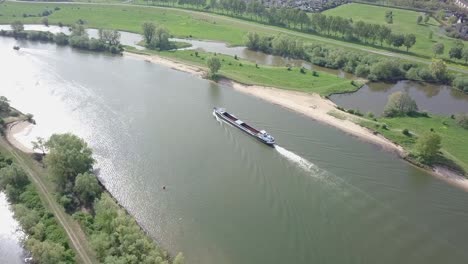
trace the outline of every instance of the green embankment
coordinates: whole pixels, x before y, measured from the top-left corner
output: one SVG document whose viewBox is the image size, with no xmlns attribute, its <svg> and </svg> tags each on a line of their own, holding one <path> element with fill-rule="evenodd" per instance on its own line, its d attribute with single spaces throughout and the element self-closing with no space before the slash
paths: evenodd
<svg viewBox="0 0 468 264">
<path fill-rule="evenodd" d="M 65 24 L 71 24 L 80 19 L 85 20 L 87 27 L 116 29 L 141 33 L 141 24 L 146 21 L 152 21 L 167 28 L 174 36 L 181 37 L 193 36 L 193 38 L 223 41 L 232 45 L 243 45 L 245 41 L 245 35 L 251 31 L 266 35 L 286 34 L 292 37 L 300 39 L 306 44 L 314 43 L 336 47 L 359 50 L 378 54 L 427 64 L 432 61 L 427 57 L 431 54 L 430 50 L 423 53 L 423 58 L 411 55 L 403 51 L 396 53 L 383 50 L 378 46 L 372 47 L 361 44 L 345 42 L 339 39 L 332 39 L 325 37 L 303 33 L 279 27 L 264 25 L 239 19 L 209 13 L 192 11 L 173 8 L 150 7 L 135 5 L 123 5 L 72 3 L 66 4 L 48 3 L 3 2 L 0 6 L 0 23 L 6 24 L 18 19 L 26 23 L 41 23 L 42 17 L 37 15 L 47 9 L 52 10 L 56 7 L 60 7 L 48 17 L 49 23 L 54 24 L 61 22 Z M 451 65 L 450 69 L 464 72 L 468 72 L 464 64 Z"/>
<path fill-rule="evenodd" d="M 443 43 L 445 47 L 444 56 L 445 59 L 449 59 L 448 52 L 453 45 L 455 39 L 449 38 L 442 33 L 440 29 L 440 23 L 432 17 L 429 19 L 428 23 L 423 23 L 417 24 L 417 20 L 418 16 L 424 16 L 423 13 L 414 11 L 376 6 L 354 3 L 344 5 L 325 11 L 324 14 L 334 16 L 339 16 L 349 18 L 351 18 L 354 22 L 361 21 L 378 24 L 385 25 L 392 29 L 392 32 L 406 34 L 415 34 L 417 39 L 416 44 L 412 47 L 410 51 L 421 56 L 432 56 L 432 46 L 438 42 Z M 393 23 L 391 24 L 386 23 L 385 18 L 385 13 L 388 11 L 392 11 L 393 15 Z M 429 33 L 433 31 L 433 37 L 429 40 Z M 402 47 L 403 51 L 406 48 Z"/>
<path fill-rule="evenodd" d="M 468 172 L 468 130 L 463 128 L 456 124 L 455 120 L 449 117 L 432 115 L 429 117 L 405 117 L 383 118 L 378 118 L 377 121 L 365 119 L 356 119 L 355 122 L 370 129 L 378 132 L 389 139 L 404 147 L 409 153 L 413 153 L 417 137 L 426 133 L 431 133 L 431 129 L 436 133 L 440 135 L 442 139 L 442 153 L 445 158 L 454 162 L 466 172 Z M 408 129 L 411 135 L 409 136 L 403 134 L 403 129 Z M 450 165 L 451 162 L 443 161 L 441 162 Z M 386 129 L 383 127 L 384 123 L 387 127 Z"/>
<path fill-rule="evenodd" d="M 246 60 L 237 59 L 226 55 L 218 54 L 216 55 L 221 61 L 222 66 L 219 73 L 222 76 L 244 84 L 268 86 L 311 93 L 317 93 L 325 96 L 333 93 L 346 92 L 351 92 L 356 90 L 360 87 L 356 80 L 356 86 L 351 84 L 351 80 L 338 77 L 329 73 L 321 72 L 317 72 L 315 77 L 312 70 L 303 69 L 304 73 L 302 73 L 300 68 L 296 67 L 291 67 L 289 71 L 287 67 L 273 67 L 262 65 L 258 65 Z M 194 50 L 168 51 L 159 52 L 150 50 L 138 51 L 127 47 L 128 51 L 144 54 L 154 54 L 174 60 L 207 69 L 206 60 L 211 56 L 215 55 L 212 53 L 197 51 L 198 57 Z"/>
</svg>

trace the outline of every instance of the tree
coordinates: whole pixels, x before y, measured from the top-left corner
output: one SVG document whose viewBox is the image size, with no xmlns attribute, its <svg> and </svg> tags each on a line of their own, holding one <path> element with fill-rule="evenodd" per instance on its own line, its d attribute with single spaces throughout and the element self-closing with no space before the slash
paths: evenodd
<svg viewBox="0 0 468 264">
<path fill-rule="evenodd" d="M 437 57 L 437 55 L 440 55 L 444 53 L 444 44 L 442 43 L 435 43 L 433 46 L 433 52 L 435 57 Z"/>
<path fill-rule="evenodd" d="M 462 41 L 458 40 L 459 41 L 456 41 L 454 46 L 449 50 L 449 55 L 451 59 L 453 58 L 457 59 L 461 59 L 462 57 L 463 52 L 464 44 Z"/>
<path fill-rule="evenodd" d="M 220 58 L 214 57 L 209 57 L 207 61 L 208 69 L 209 67 L 211 77 L 214 77 L 217 73 L 221 67 L 221 63 L 219 59 Z"/>
<path fill-rule="evenodd" d="M 422 22 L 423 18 L 422 16 L 418 16 L 417 19 L 417 24 L 420 24 Z"/>
<path fill-rule="evenodd" d="M 402 34 L 395 34 L 394 36 L 393 34 L 392 40 L 392 44 L 393 46 L 398 48 L 402 46 L 405 42 L 405 36 Z"/>
<path fill-rule="evenodd" d="M 14 33 L 16 33 L 24 31 L 24 26 L 22 22 L 20 21 L 14 21 L 11 25 L 11 29 L 12 29 Z"/>
<path fill-rule="evenodd" d="M 64 193 L 72 191 L 76 176 L 81 173 L 87 172 L 91 170 L 95 160 L 92 157 L 92 151 L 84 140 L 72 134 L 68 133 L 66 134 L 55 134 L 50 137 L 46 144 L 49 150 L 49 154 L 47 155 L 45 160 L 51 175 L 56 183 L 59 190 Z"/>
<path fill-rule="evenodd" d="M 10 111 L 10 107 L 9 100 L 4 96 L 0 96 L 0 112 L 7 113 Z"/>
<path fill-rule="evenodd" d="M 424 19 L 424 23 L 426 23 L 427 24 L 430 18 L 431 17 L 427 14 L 425 14 Z"/>
<path fill-rule="evenodd" d="M 444 61 L 442 60 L 433 60 L 431 64 L 430 65 L 430 70 L 432 74 L 433 77 L 437 80 L 443 81 L 447 79 L 447 67 Z"/>
<path fill-rule="evenodd" d="M 169 39 L 169 32 L 164 28 L 160 27 L 156 28 L 156 29 L 149 46 L 152 49 L 167 50 L 171 49 L 171 47 Z"/>
<path fill-rule="evenodd" d="M 391 10 L 387 10 L 389 11 L 386 11 L 385 16 L 385 20 L 388 24 L 392 24 L 393 22 L 393 12 Z"/>
<path fill-rule="evenodd" d="M 150 45 L 151 41 L 152 41 L 154 36 L 156 32 L 156 27 L 154 23 L 150 22 L 146 22 L 142 25 L 144 40 L 145 38 L 146 45 Z"/>
<path fill-rule="evenodd" d="M 455 119 L 458 125 L 465 129 L 468 129 L 468 113 L 460 113 L 455 116 Z"/>
<path fill-rule="evenodd" d="M 49 26 L 49 21 L 47 17 L 43 17 L 45 18 L 42 18 L 41 22 L 43 22 L 41 23 L 47 27 Z"/>
<path fill-rule="evenodd" d="M 430 40 L 432 40 L 433 36 L 433 31 L 429 31 L 428 38 Z"/>
<path fill-rule="evenodd" d="M 26 173 L 21 168 L 16 165 L 13 164 L 0 169 L 0 189 L 4 189 L 9 185 L 17 189 L 23 189 L 26 185 L 30 183 L 29 179 Z"/>
<path fill-rule="evenodd" d="M 36 140 L 31 142 L 33 146 L 33 150 L 37 150 L 41 151 L 42 155 L 45 156 L 47 149 L 46 145 L 46 141 L 41 137 L 37 137 Z"/>
<path fill-rule="evenodd" d="M 462 76 L 458 76 L 453 80 L 452 85 L 455 87 L 463 91 L 468 92 L 468 77 Z"/>
<path fill-rule="evenodd" d="M 71 26 L 72 30 L 71 37 L 79 37 L 88 38 L 88 33 L 87 35 L 86 29 L 83 24 L 78 24 L 78 23 Z"/>
<path fill-rule="evenodd" d="M 384 116 L 390 117 L 401 116 L 411 114 L 417 112 L 418 108 L 416 102 L 410 97 L 408 93 L 399 91 L 394 93 L 389 96 L 388 101 L 384 109 Z"/>
<path fill-rule="evenodd" d="M 378 32 L 377 31 L 378 38 L 382 47 L 383 44 L 383 41 L 387 39 L 391 34 L 391 29 L 389 27 L 385 26 L 381 26 Z"/>
<path fill-rule="evenodd" d="M 58 45 L 67 45 L 69 40 L 68 36 L 65 34 L 61 32 L 59 33 L 57 33 L 54 37 L 55 43 Z"/>
<path fill-rule="evenodd" d="M 178 253 L 174 259 L 173 264 L 183 264 L 185 263 L 185 259 L 183 254 L 182 253 Z"/>
<path fill-rule="evenodd" d="M 255 50 L 255 51 L 259 49 L 260 43 L 260 36 L 255 32 L 248 32 L 247 36 L 246 45 L 248 49 Z"/>
<path fill-rule="evenodd" d="M 119 31 L 115 30 L 111 30 L 99 29 L 98 32 L 99 39 L 105 43 L 107 43 L 111 45 L 119 45 L 120 43 L 120 39 L 121 35 Z"/>
<path fill-rule="evenodd" d="M 441 138 L 438 134 L 431 132 L 425 134 L 418 138 L 418 139 L 415 146 L 416 153 L 418 157 L 422 162 L 430 164 L 433 163 L 439 152 L 441 148 Z"/>
<path fill-rule="evenodd" d="M 102 191 L 101 186 L 100 186 L 96 176 L 88 172 L 78 175 L 75 180 L 74 191 L 81 202 L 86 206 L 91 205 L 94 200 L 99 197 Z"/>
<path fill-rule="evenodd" d="M 57 243 L 51 242 L 48 240 L 42 241 L 42 242 L 38 240 L 33 238 L 28 240 L 26 244 L 27 249 L 30 251 L 33 258 L 37 263 L 46 264 L 64 263 L 63 261 L 65 258 L 67 252 L 63 246 Z"/>
<path fill-rule="evenodd" d="M 468 63 L 468 48 L 464 48 L 462 53 L 462 57 L 465 61 L 465 65 L 466 64 Z"/>
<path fill-rule="evenodd" d="M 405 34 L 404 40 L 404 44 L 402 44 L 406 47 L 407 51 L 408 52 L 411 47 L 416 43 L 416 36 L 413 34 L 407 34 L 406 36 Z"/>
</svg>

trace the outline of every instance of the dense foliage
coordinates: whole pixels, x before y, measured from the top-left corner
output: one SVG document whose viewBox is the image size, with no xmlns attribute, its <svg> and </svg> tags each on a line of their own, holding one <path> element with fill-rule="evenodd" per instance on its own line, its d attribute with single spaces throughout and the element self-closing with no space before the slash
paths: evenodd
<svg viewBox="0 0 468 264">
<path fill-rule="evenodd" d="M 468 113 L 460 113 L 455 116 L 455 119 L 458 125 L 465 129 L 468 129 Z"/>
<path fill-rule="evenodd" d="M 132 217 L 122 208 L 116 202 L 109 194 L 105 193 L 96 176 L 92 173 L 94 161 L 92 157 L 92 151 L 83 139 L 71 134 L 55 134 L 45 143 L 49 150 L 45 159 L 47 166 L 58 186 L 61 196 L 60 201 L 68 212 L 74 213 L 74 218 L 80 222 L 91 241 L 91 245 L 97 255 L 98 260 L 102 263 L 154 263 L 169 264 L 169 259 L 167 253 L 161 250 L 143 231 Z"/>
<path fill-rule="evenodd" d="M 170 35 L 167 29 L 160 27 L 156 26 L 153 22 L 145 22 L 142 26 L 143 31 L 143 35 L 145 42 L 146 47 L 150 49 L 162 51 L 165 50 L 169 50 L 177 48 L 174 42 L 169 41 Z"/>
<path fill-rule="evenodd" d="M 0 190 L 5 191 L 9 201 L 13 206 L 14 214 L 27 236 L 24 244 L 31 254 L 35 262 L 48 264 L 57 263 L 75 263 L 75 257 L 74 253 L 70 248 L 66 234 L 56 221 L 53 215 L 44 207 L 38 194 L 25 172 L 19 167 L 11 162 L 13 161 L 0 154 Z"/>
<path fill-rule="evenodd" d="M 419 137 L 416 143 L 415 150 L 416 148 L 416 154 L 419 159 L 423 162 L 428 164 L 432 164 L 435 160 L 439 154 L 439 152 L 441 148 L 441 138 L 438 134 L 431 132 L 429 132 Z"/>
<path fill-rule="evenodd" d="M 391 29 L 387 26 L 359 21 L 355 22 L 351 19 L 345 17 L 335 16 L 329 16 L 319 13 L 314 13 L 310 16 L 303 10 L 287 7 L 288 6 L 266 8 L 260 0 L 247 1 L 241 0 L 217 0 L 212 1 L 202 0 L 178 0 L 178 4 L 183 5 L 187 5 L 199 8 L 218 10 L 225 14 L 239 17 L 248 18 L 273 25 L 285 27 L 307 32 L 313 32 L 334 37 L 340 37 L 348 41 L 360 42 L 368 44 L 376 44 L 377 42 L 382 46 L 385 42 L 389 47 L 400 48 L 404 45 L 408 51 L 416 42 L 416 38 L 414 34 L 409 34 L 405 35 L 392 33 Z M 393 16 L 390 12 L 386 17 L 387 22 L 393 21 Z M 172 1 L 159 1 L 163 4 Z"/>
<path fill-rule="evenodd" d="M 69 45 L 75 48 L 84 49 L 86 50 L 104 52 L 102 51 L 110 52 L 114 54 L 118 54 L 122 53 L 123 49 L 122 45 L 120 43 L 120 33 L 115 30 L 107 30 L 99 29 L 99 39 L 89 38 L 87 34 L 84 26 L 80 24 L 76 24 L 71 27 L 73 33 L 69 36 L 63 33 L 54 34 L 49 32 L 41 31 L 24 31 L 24 28 L 21 22 L 17 21 L 12 24 L 11 26 L 13 30 L 9 31 L 4 30 L 0 30 L 0 36 L 6 36 L 35 41 L 55 42 L 58 45 Z"/>
<path fill-rule="evenodd" d="M 270 36 L 261 36 L 254 32 L 249 32 L 247 35 L 246 46 L 250 49 L 256 51 L 261 51 L 268 54 L 273 54 L 285 57 L 291 58 L 308 60 L 310 59 L 304 48 L 303 42 L 294 38 L 289 37 L 281 34 L 274 37 Z"/>
<path fill-rule="evenodd" d="M 399 91 L 394 93 L 389 96 L 388 101 L 384 109 L 384 116 L 390 117 L 409 115 L 415 114 L 418 110 L 416 102 L 412 99 L 408 93 Z"/>
<path fill-rule="evenodd" d="M 216 57 L 214 56 L 207 59 L 207 65 L 210 71 L 211 78 L 213 78 L 217 73 L 220 70 L 221 66 L 221 61 Z"/>
</svg>

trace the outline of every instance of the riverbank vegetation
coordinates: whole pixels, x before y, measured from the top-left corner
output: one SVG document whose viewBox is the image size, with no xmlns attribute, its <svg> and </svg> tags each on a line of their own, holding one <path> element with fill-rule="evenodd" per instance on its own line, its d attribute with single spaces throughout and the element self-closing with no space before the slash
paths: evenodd
<svg viewBox="0 0 468 264">
<path fill-rule="evenodd" d="M 409 159 L 416 163 L 433 166 L 445 166 L 465 175 L 468 170 L 468 131 L 465 127 L 468 117 L 463 113 L 446 117 L 424 113 L 417 112 L 417 106 L 408 94 L 398 92 L 389 96 L 389 100 L 386 107 L 386 113 L 381 117 L 375 117 L 371 114 L 364 116 L 361 114 L 350 120 L 375 132 L 381 134 L 386 138 L 402 146 L 409 154 Z M 347 118 L 334 111 L 329 114 L 343 118 Z"/>
<path fill-rule="evenodd" d="M 11 30 L 0 30 L 0 36 L 13 37 L 17 39 L 25 39 L 33 41 L 40 41 L 56 43 L 58 45 L 70 45 L 71 47 L 86 50 L 100 52 L 109 52 L 115 54 L 121 54 L 123 48 L 120 42 L 120 33 L 115 30 L 109 30 L 99 29 L 99 39 L 90 38 L 86 32 L 86 28 L 81 24 L 75 24 L 70 27 L 71 31 L 70 37 L 63 33 L 54 34 L 49 32 L 41 31 L 25 31 L 21 21 L 14 21 L 11 25 Z"/>
<path fill-rule="evenodd" d="M 38 263 L 75 263 L 75 254 L 71 249 L 68 242 L 67 236 L 64 231 L 58 223 L 52 213 L 45 208 L 35 188 L 24 171 L 9 158 L 6 158 L 3 153 L 0 153 L 0 190 L 5 191 L 9 201 L 13 205 L 12 207 L 15 217 L 20 224 L 23 230 L 27 235 L 24 242 L 25 247 L 31 254 L 34 260 Z"/>
<path fill-rule="evenodd" d="M 31 255 L 36 263 L 75 263 L 75 252 L 71 249 L 68 238 L 63 228 L 57 221 L 54 215 L 46 208 L 37 191 L 35 186 L 30 180 L 26 172 L 13 159 L 8 156 L 7 152 L 1 144 L 0 146 L 0 190 L 5 192 L 16 218 L 25 234 L 23 245 Z M 0 99 L 0 109 L 2 136 L 7 123 L 9 123 L 26 119 L 27 118 L 18 111 L 10 107 L 8 99 L 2 96 Z"/>
<path fill-rule="evenodd" d="M 93 172 L 93 165 L 95 161 L 92 156 L 92 151 L 82 139 L 72 134 L 55 134 L 45 144 L 49 153 L 45 156 L 44 161 L 57 187 L 58 200 L 73 217 L 80 222 L 88 237 L 99 261 L 103 263 L 169 263 L 169 255 L 161 249 L 148 237 L 135 221 L 104 189 Z M 179 254 L 173 263 L 182 263 L 184 255 Z"/>
<path fill-rule="evenodd" d="M 290 66 L 284 67 L 277 67 L 261 65 L 252 62 L 227 55 L 211 53 L 202 51 L 186 50 L 160 52 L 148 50 L 141 51 L 130 47 L 126 47 L 127 50 L 134 53 L 148 55 L 155 55 L 198 67 L 208 70 L 207 61 L 210 57 L 218 57 L 221 67 L 217 73 L 218 77 L 224 77 L 245 84 L 266 86 L 299 91 L 310 93 L 317 93 L 326 96 L 335 93 L 352 92 L 360 88 L 365 83 L 361 81 L 354 81 L 336 76 L 325 72 L 319 72 L 299 67 L 294 67 Z"/>
</svg>

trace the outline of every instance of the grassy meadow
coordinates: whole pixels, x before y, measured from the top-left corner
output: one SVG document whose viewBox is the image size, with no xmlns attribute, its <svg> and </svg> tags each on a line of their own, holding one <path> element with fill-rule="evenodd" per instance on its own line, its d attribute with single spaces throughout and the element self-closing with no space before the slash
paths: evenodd
<svg viewBox="0 0 468 264">
<path fill-rule="evenodd" d="M 339 39 L 334 39 L 256 23 L 219 15 L 203 12 L 197 12 L 174 8 L 151 7 L 135 5 L 119 5 L 101 4 L 71 3 L 66 4 L 47 2 L 36 3 L 20 2 L 2 2 L 0 6 L 0 24 L 8 24 L 16 20 L 20 20 L 24 23 L 41 23 L 42 17 L 36 15 L 47 9 L 52 10 L 57 7 L 61 10 L 56 10 L 48 18 L 50 24 L 57 24 L 61 22 L 65 24 L 72 24 L 80 19 L 84 20 L 87 27 L 116 29 L 133 32 L 141 33 L 141 23 L 151 20 L 157 24 L 165 27 L 176 37 L 184 37 L 191 36 L 196 39 L 215 40 L 225 42 L 231 45 L 244 45 L 246 34 L 251 31 L 266 35 L 284 34 L 302 40 L 306 45 L 313 43 L 334 47 L 370 51 L 387 56 L 399 57 L 402 59 L 425 63 L 430 63 L 428 57 L 431 51 L 419 52 L 419 56 L 425 56 L 426 58 L 418 58 L 407 53 L 402 50 L 399 54 L 391 54 L 377 46 L 366 46 L 362 44 L 345 42 Z M 460 64 L 453 64 L 451 69 L 466 71 L 468 67 Z"/>
<path fill-rule="evenodd" d="M 410 152 L 414 151 L 415 144 L 418 136 L 431 132 L 431 129 L 442 137 L 442 153 L 445 158 L 454 162 L 466 172 L 468 172 L 468 141 L 468 130 L 463 128 L 456 124 L 455 120 L 449 117 L 431 115 L 430 117 L 405 117 L 383 118 L 378 118 L 377 121 L 369 120 L 354 120 L 359 124 L 369 128 L 380 133 L 387 138 L 397 143 Z M 403 135 L 404 128 L 410 130 L 411 136 Z M 387 129 L 382 128 L 384 123 L 387 127 Z"/>
<path fill-rule="evenodd" d="M 396 33 L 409 34 L 411 33 L 416 35 L 417 42 L 409 51 L 421 56 L 432 56 L 432 46 L 438 42 L 443 43 L 445 47 L 444 58 L 449 59 L 448 52 L 453 45 L 454 39 L 446 37 L 441 33 L 439 28 L 440 24 L 438 21 L 431 17 L 426 25 L 423 21 L 421 24 L 417 24 L 417 19 L 419 15 L 424 16 L 424 14 L 419 12 L 407 10 L 362 4 L 354 3 L 344 5 L 325 11 L 323 14 L 335 16 L 340 16 L 348 18 L 352 18 L 354 22 L 360 21 L 385 25 L 392 29 L 392 32 Z M 393 24 L 389 24 L 385 22 L 385 13 L 390 10 L 393 12 Z M 433 32 L 433 38 L 429 39 L 430 32 Z M 401 51 L 406 48 L 401 47 Z"/>
<path fill-rule="evenodd" d="M 268 86 L 273 87 L 310 93 L 317 93 L 325 96 L 333 93 L 344 92 L 351 92 L 356 90 L 360 87 L 351 84 L 351 80 L 338 77 L 335 75 L 323 72 L 317 72 L 315 77 L 312 71 L 304 69 L 304 73 L 297 67 L 293 67 L 289 70 L 285 67 L 274 67 L 256 64 L 246 60 L 236 59 L 230 56 L 218 54 L 216 55 L 221 61 L 222 66 L 219 72 L 219 75 L 236 81 L 244 84 Z M 211 56 L 216 56 L 212 53 L 198 51 L 198 57 L 194 50 L 168 51 L 161 52 L 148 50 L 140 51 L 127 47 L 126 49 L 132 52 L 143 54 L 154 54 L 177 61 L 207 69 L 207 65 L 206 60 Z"/>
</svg>

